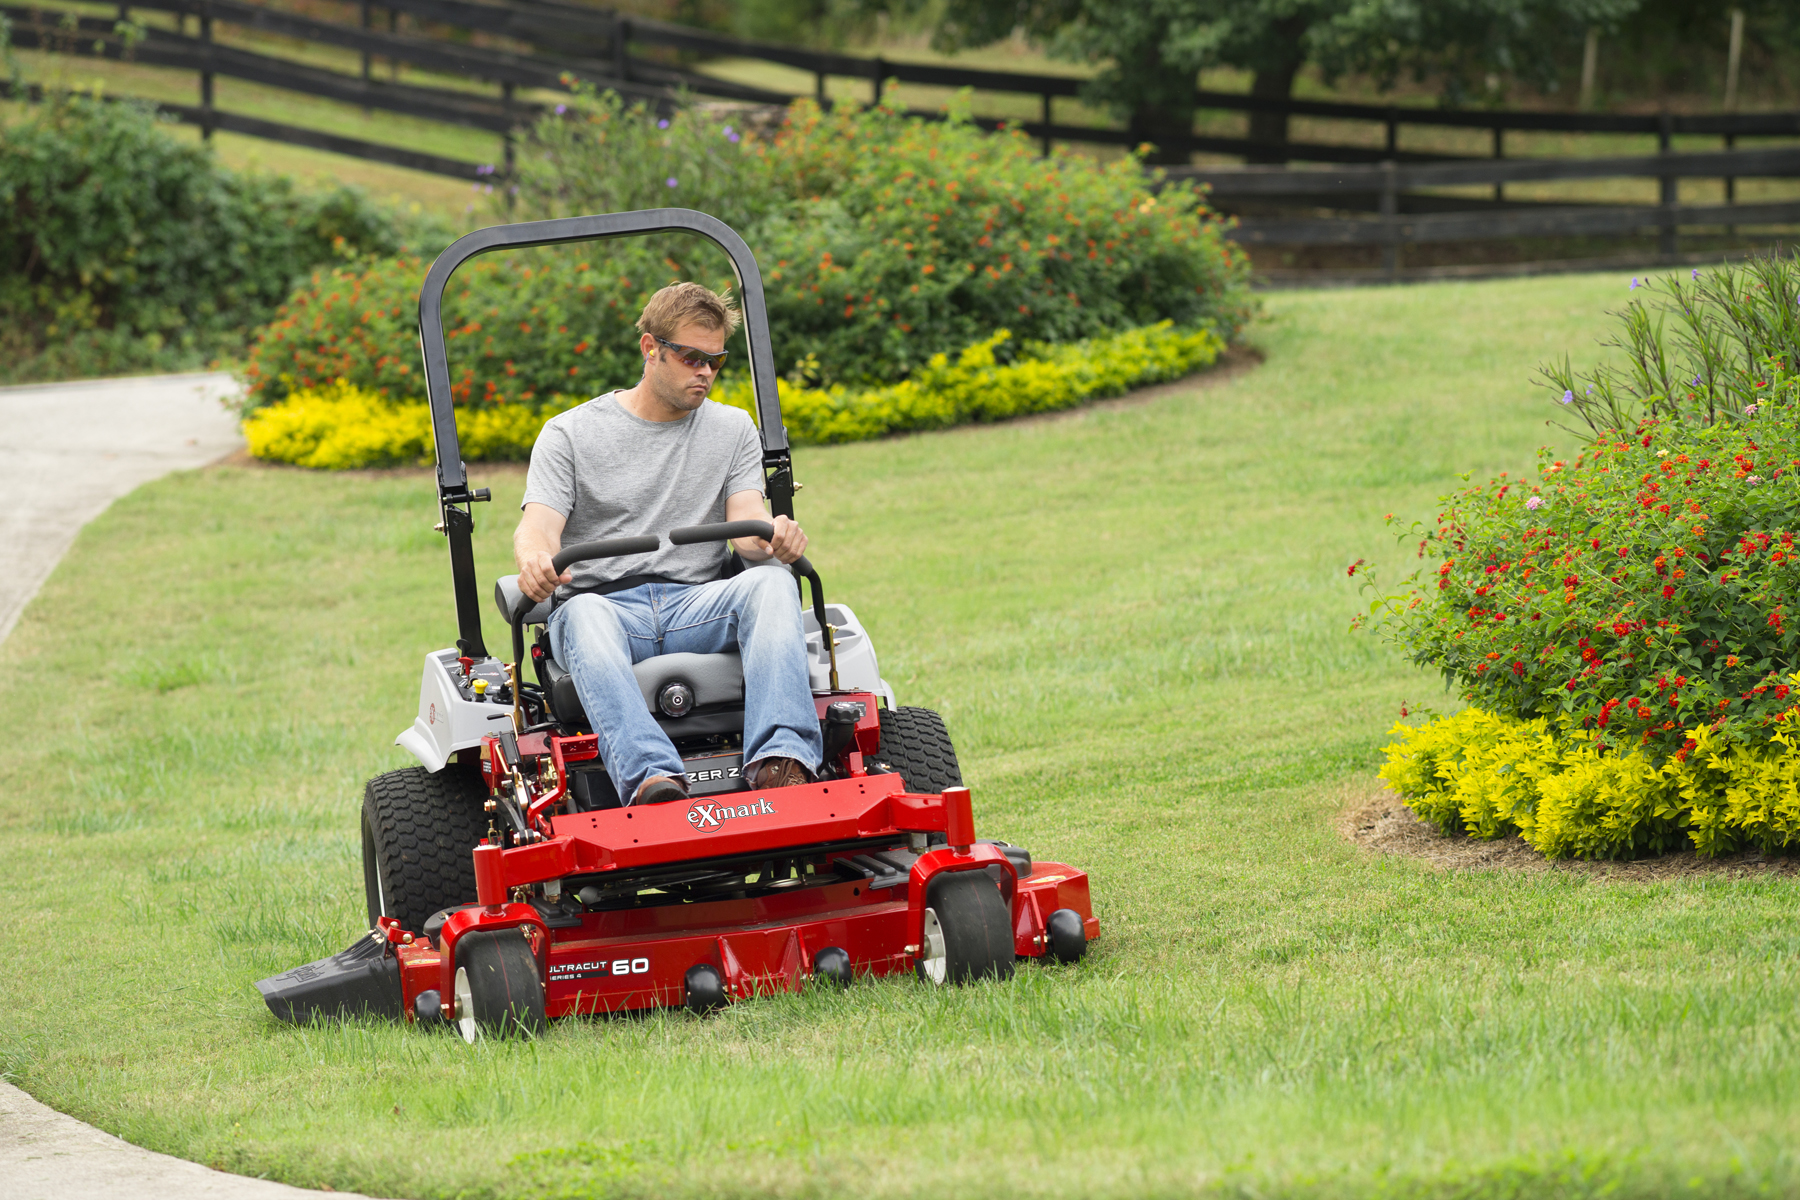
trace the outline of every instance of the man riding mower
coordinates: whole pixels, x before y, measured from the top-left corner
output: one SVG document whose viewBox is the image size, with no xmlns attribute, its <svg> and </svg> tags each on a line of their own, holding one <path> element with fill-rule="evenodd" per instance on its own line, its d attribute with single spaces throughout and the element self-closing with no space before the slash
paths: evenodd
<svg viewBox="0 0 1800 1200">
<path fill-rule="evenodd" d="M 935 985 L 1010 976 L 1017 956 L 1075 961 L 1097 933 L 1085 873 L 976 836 L 971 801 L 942 721 L 929 709 L 896 707 L 868 636 L 849 607 L 827 601 L 793 510 L 792 462 L 780 412 L 759 269 L 744 242 L 722 222 L 691 210 L 656 210 L 498 226 L 461 237 L 434 262 L 421 292 L 420 327 L 459 633 L 456 646 L 426 655 L 417 720 L 397 739 L 421 764 L 370 780 L 363 805 L 364 876 L 372 930 L 341 953 L 258 983 L 271 1011 L 288 1021 L 369 1012 L 455 1027 L 467 1038 L 537 1030 L 548 1017 L 683 1004 L 699 1012 L 762 992 L 909 970 Z M 441 313 L 442 292 L 458 266 L 486 251 L 668 232 L 703 235 L 727 253 L 737 278 L 758 420 L 707 399 L 737 313 L 698 284 L 673 285 L 654 296 L 640 320 L 644 375 L 635 387 L 605 394 L 549 421 L 535 444 L 515 547 L 520 573 L 497 581 L 494 597 L 512 638 L 510 662 L 489 654 L 483 637 L 471 540 L 473 505 L 490 497 L 470 487 L 459 453 Z"/>
</svg>

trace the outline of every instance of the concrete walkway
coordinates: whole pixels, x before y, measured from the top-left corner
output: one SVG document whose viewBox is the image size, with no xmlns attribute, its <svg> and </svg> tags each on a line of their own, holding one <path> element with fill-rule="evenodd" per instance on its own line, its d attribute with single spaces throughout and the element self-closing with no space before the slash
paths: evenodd
<svg viewBox="0 0 1800 1200">
<path fill-rule="evenodd" d="M 0 1194 L 11 1200 L 251 1200 L 311 1200 L 328 1194 L 348 1200 L 362 1200 L 353 1193 L 326 1193 L 215 1171 L 195 1163 L 145 1150 L 46 1107 L 11 1085 L 0 1082 Z"/>
<path fill-rule="evenodd" d="M 213 373 L 0 388 L 0 643 L 85 524 L 126 493 L 173 470 L 203 466 L 231 453 L 243 445 L 235 416 L 220 402 L 237 391 L 229 375 Z M 142 1149 L 46 1107 L 12 1085 L 0 1081 L 0 1196 L 7 1200 L 278 1200 L 327 1194 L 219 1172 L 191 1162 Z"/>
<path fill-rule="evenodd" d="M 171 471 L 205 465 L 233 452 L 243 444 L 235 418 L 220 401 L 238 390 L 229 374 L 208 373 L 0 388 L 0 642 L 9 634 L 20 614 L 83 527 L 120 496 Z"/>
</svg>

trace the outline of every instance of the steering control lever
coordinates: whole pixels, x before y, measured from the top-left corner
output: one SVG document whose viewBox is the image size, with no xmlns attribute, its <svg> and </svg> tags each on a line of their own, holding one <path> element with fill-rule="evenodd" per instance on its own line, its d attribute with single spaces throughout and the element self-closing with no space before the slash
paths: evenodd
<svg viewBox="0 0 1800 1200">
<path fill-rule="evenodd" d="M 742 520 L 683 527 L 670 531 L 669 540 L 673 545 L 686 545 L 748 537 L 771 541 L 775 532 L 771 522 L 759 520 Z M 805 579 L 811 584 L 812 606 L 829 659 L 829 686 L 832 691 L 840 690 L 835 649 L 835 631 L 828 621 L 819 574 L 803 554 L 790 565 L 796 576 Z"/>
<path fill-rule="evenodd" d="M 553 566 L 559 575 L 571 564 L 587 560 L 616 557 L 653 552 L 659 548 L 659 539 L 651 534 L 581 543 L 564 548 L 553 556 Z"/>
</svg>

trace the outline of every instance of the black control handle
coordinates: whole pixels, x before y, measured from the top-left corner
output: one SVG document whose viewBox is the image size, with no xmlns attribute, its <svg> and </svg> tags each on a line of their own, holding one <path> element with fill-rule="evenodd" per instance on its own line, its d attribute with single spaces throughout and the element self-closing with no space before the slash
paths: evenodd
<svg viewBox="0 0 1800 1200">
<path fill-rule="evenodd" d="M 773 526 L 771 522 L 760 520 L 742 520 L 684 527 L 673 530 L 669 535 L 671 543 L 678 545 L 686 545 L 748 537 L 754 537 L 767 541 L 773 538 Z"/>
<path fill-rule="evenodd" d="M 571 564 L 587 560 L 616 557 L 654 552 L 661 544 L 656 536 L 645 535 L 588 542 L 564 548 L 553 557 L 553 567 L 559 575 Z"/>
</svg>

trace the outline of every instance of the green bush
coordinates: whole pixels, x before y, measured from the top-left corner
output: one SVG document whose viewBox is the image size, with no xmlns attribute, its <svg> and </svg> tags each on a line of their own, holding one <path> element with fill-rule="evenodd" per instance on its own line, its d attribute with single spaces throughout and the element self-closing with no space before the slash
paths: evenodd
<svg viewBox="0 0 1800 1200">
<path fill-rule="evenodd" d="M 285 178 L 232 172 L 220 167 L 207 149 L 168 137 L 147 106 L 65 95 L 0 130 L 0 350 L 6 354 L 0 377 L 14 379 L 199 365 L 211 354 L 241 346 L 247 329 L 263 322 L 309 267 L 337 256 L 396 252 L 403 240 L 395 219 L 347 187 L 323 193 L 302 192 Z"/>
<path fill-rule="evenodd" d="M 801 100 L 775 140 L 751 144 L 751 153 L 773 159 L 772 173 L 794 200 L 760 227 L 755 249 L 767 266 L 772 324 L 818 363 L 807 372 L 823 383 L 892 381 L 930 359 L 1009 327 L 1021 341 L 1066 342 L 1166 320 L 1233 336 L 1249 316 L 1248 262 L 1221 237 L 1221 225 L 1189 183 L 1149 189 L 1140 161 L 1131 155 L 1106 163 L 1065 151 L 1044 159 L 1020 132 L 987 133 L 967 121 L 965 108 L 941 123 L 907 118 L 889 109 L 842 106 L 828 114 Z"/>
<path fill-rule="evenodd" d="M 676 115 L 663 130 L 645 113 L 584 89 L 540 123 L 520 158 L 523 215 L 544 216 L 679 202 L 735 214 L 762 267 L 777 362 L 804 387 L 873 386 L 901 381 L 937 354 L 954 354 L 1006 327 L 1018 340 L 1000 348 L 1002 362 L 1020 345 L 1103 336 L 1165 320 L 1232 338 L 1250 313 L 1246 263 L 1220 236 L 1220 223 L 1185 185 L 1151 193 L 1134 159 L 1108 165 L 1072 156 L 1041 160 L 1018 134 L 985 134 L 965 121 L 921 122 L 884 110 L 823 114 L 809 102 L 797 103 L 777 136 L 759 141 L 696 110 Z M 619 242 L 493 257 L 465 266 L 447 293 L 446 316 L 458 403 L 543 403 L 553 396 L 632 384 L 638 375 L 634 321 L 647 295 L 673 278 L 694 278 L 720 288 L 730 279 L 723 257 L 691 238 Z M 407 257 L 322 271 L 294 294 L 252 348 L 245 374 L 251 408 L 335 379 L 391 398 L 420 397 L 413 314 L 425 263 Z M 679 160 L 693 169 L 656 181 Z"/>
</svg>

